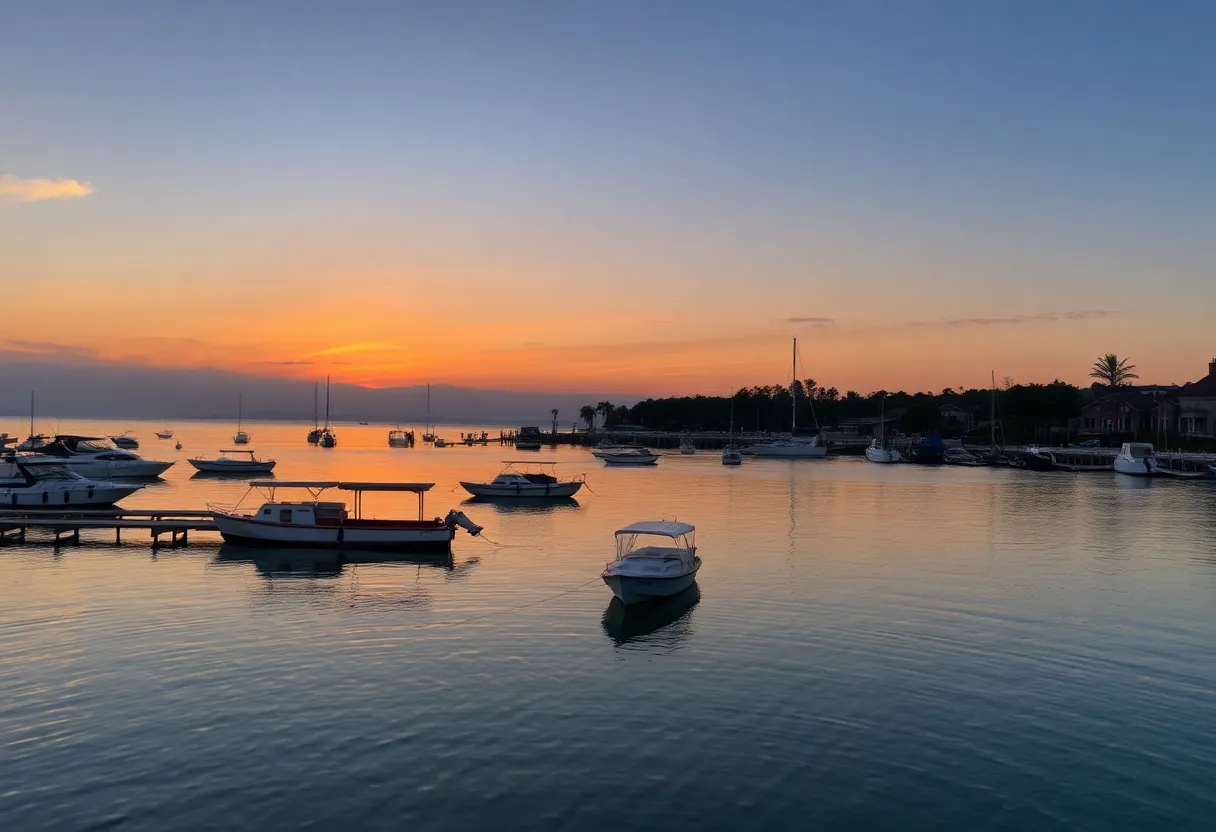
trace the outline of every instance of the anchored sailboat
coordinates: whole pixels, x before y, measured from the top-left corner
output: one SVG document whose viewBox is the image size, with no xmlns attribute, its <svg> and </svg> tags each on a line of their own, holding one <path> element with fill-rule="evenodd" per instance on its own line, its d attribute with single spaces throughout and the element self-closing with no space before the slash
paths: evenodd
<svg viewBox="0 0 1216 832">
<path fill-rule="evenodd" d="M 758 457 L 802 458 L 824 458 L 827 453 L 827 447 L 823 444 L 820 435 L 809 438 L 797 436 L 797 363 L 797 341 L 796 336 L 793 340 L 793 369 L 790 390 L 792 404 L 791 439 L 780 439 L 754 445 L 750 449 L 752 454 Z M 808 397 L 811 391 L 807 391 Z"/>
</svg>

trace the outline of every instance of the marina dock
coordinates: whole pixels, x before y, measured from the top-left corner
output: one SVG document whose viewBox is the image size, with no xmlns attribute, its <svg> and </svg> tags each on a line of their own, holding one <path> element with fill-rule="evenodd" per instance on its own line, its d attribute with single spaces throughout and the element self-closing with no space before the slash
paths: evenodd
<svg viewBox="0 0 1216 832">
<path fill-rule="evenodd" d="M 10 542 L 25 543 L 28 530 L 53 532 L 56 547 L 62 543 L 79 543 L 81 531 L 114 530 L 116 545 L 121 543 L 123 531 L 148 531 L 154 549 L 166 545 L 173 547 L 187 545 L 190 531 L 219 531 L 207 510 L 132 510 L 119 509 L 115 510 L 68 512 L 22 511 L 0 511 L 0 545 Z M 162 541 L 162 536 L 167 536 L 169 541 Z"/>
</svg>

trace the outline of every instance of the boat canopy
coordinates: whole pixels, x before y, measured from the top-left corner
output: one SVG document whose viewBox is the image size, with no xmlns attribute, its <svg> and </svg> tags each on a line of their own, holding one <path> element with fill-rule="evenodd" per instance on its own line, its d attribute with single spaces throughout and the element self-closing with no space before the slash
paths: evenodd
<svg viewBox="0 0 1216 832">
<path fill-rule="evenodd" d="M 337 481 L 302 481 L 258 480 L 249 482 L 250 486 L 256 488 L 294 488 L 317 489 L 337 488 L 341 483 Z"/>
<path fill-rule="evenodd" d="M 695 532 L 695 527 L 690 524 L 678 521 L 640 521 L 616 531 L 615 535 L 628 535 L 647 534 L 665 536 L 675 539 Z"/>
<path fill-rule="evenodd" d="M 341 482 L 336 484 L 340 490 L 361 492 L 366 491 L 401 492 L 408 492 L 421 493 L 431 490 L 435 484 L 431 483 L 385 482 Z"/>
<path fill-rule="evenodd" d="M 250 449 L 221 449 L 219 453 L 226 454 L 248 454 L 252 457 L 255 452 Z"/>
<path fill-rule="evenodd" d="M 522 460 L 508 460 L 501 463 L 505 465 L 522 465 L 545 466 L 555 466 L 559 463 L 548 461 Z"/>
</svg>

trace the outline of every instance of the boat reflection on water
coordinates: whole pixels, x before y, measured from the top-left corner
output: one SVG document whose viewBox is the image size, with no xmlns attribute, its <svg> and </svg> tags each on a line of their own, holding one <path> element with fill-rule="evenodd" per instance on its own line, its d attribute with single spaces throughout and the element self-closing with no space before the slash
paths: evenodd
<svg viewBox="0 0 1216 832">
<path fill-rule="evenodd" d="M 342 574 L 344 568 L 349 565 L 372 564 L 422 566 L 443 569 L 450 577 L 463 577 L 479 562 L 479 558 L 470 558 L 458 565 L 450 553 L 421 554 L 377 551 L 314 549 L 302 549 L 283 547 L 261 547 L 222 543 L 215 559 L 217 563 L 251 563 L 260 575 L 268 578 L 313 577 L 336 577 Z"/>
<path fill-rule="evenodd" d="M 679 594 L 672 597 L 625 606 L 614 596 L 603 614 L 602 625 L 605 633 L 618 646 L 633 643 L 664 648 L 673 648 L 681 645 L 692 633 L 692 610 L 700 600 L 700 587 L 695 583 Z"/>
<path fill-rule="evenodd" d="M 548 498 L 541 500 L 526 498 L 502 497 L 470 497 L 461 502 L 461 506 L 478 505 L 486 505 L 492 507 L 495 512 L 511 514 L 541 514 L 561 510 L 570 510 L 582 508 L 580 504 L 574 497 L 564 498 Z"/>
</svg>

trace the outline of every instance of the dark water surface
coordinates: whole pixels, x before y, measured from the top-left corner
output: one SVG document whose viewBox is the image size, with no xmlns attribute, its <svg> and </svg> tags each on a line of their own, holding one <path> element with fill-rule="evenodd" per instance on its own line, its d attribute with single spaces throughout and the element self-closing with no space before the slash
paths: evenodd
<svg viewBox="0 0 1216 832">
<path fill-rule="evenodd" d="M 535 454 L 589 480 L 575 503 L 542 509 L 471 503 L 463 509 L 486 528 L 486 540 L 458 537 L 452 562 L 353 563 L 356 557 L 242 550 L 199 536 L 186 549 L 152 551 L 137 534 L 116 548 L 109 533 L 58 551 L 44 541 L 0 550 L 0 829 L 336 828 L 601 829 L 675 824 L 711 828 L 1211 828 L 1216 810 L 1216 489 L 1209 484 L 1141 481 L 1123 477 L 867 465 L 863 460 L 751 460 L 732 471 L 713 454 L 664 457 L 657 469 L 607 469 L 580 449 Z M 253 449 L 279 460 L 279 477 L 434 480 L 428 515 L 459 505 L 458 479 L 491 478 L 514 452 L 498 448 L 388 450 L 383 427 L 342 427 L 337 450 L 308 448 L 300 426 L 253 424 Z M 619 525 L 663 516 L 695 522 L 703 565 L 697 591 L 656 608 L 620 610 L 598 578 Z M 184 457 L 228 445 L 232 425 L 176 424 L 182 453 L 138 424 L 144 456 L 182 458 L 160 483 L 125 501 L 128 507 L 191 508 L 240 498 L 242 481 L 196 478 Z M 368 512 L 386 516 L 396 498 L 369 499 Z"/>
</svg>

